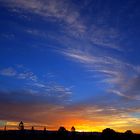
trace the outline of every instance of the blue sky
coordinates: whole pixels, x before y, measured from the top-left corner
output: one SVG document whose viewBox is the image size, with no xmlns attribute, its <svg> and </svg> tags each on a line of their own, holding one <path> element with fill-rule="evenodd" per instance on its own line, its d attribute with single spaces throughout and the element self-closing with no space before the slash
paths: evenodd
<svg viewBox="0 0 140 140">
<path fill-rule="evenodd" d="M 1 96 L 0 100 L 1 108 L 5 109 L 0 111 L 0 120 L 8 122 L 17 122 L 21 120 L 32 123 L 42 123 L 48 125 L 48 128 L 56 128 L 60 124 L 64 125 L 69 128 L 70 121 L 80 129 L 86 129 L 91 130 L 93 125 L 96 130 L 100 130 L 105 127 L 110 127 L 122 131 L 129 127 L 136 131 L 139 124 L 140 90 L 139 86 L 140 82 L 140 45 L 139 41 L 140 29 L 140 2 L 137 0 L 105 0 L 82 0 L 78 1 L 74 0 L 10 0 L 0 0 L 0 90 Z M 109 120 L 111 115 L 115 120 Z M 56 118 L 58 111 L 61 115 Z M 75 120 L 84 120 L 76 123 Z M 26 117 L 28 113 L 30 116 Z"/>
</svg>

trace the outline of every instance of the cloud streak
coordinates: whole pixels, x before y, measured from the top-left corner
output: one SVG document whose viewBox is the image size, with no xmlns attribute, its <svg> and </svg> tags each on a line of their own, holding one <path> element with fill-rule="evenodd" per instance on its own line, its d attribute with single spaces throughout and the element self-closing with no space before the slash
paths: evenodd
<svg viewBox="0 0 140 140">
<path fill-rule="evenodd" d="M 58 2 L 57 0 L 47 1 L 40 0 L 40 1 L 32 0 L 26 1 L 28 0 L 13 0 L 9 1 L 7 0 L 3 2 L 2 2 L 5 6 L 10 8 L 11 9 L 19 9 L 20 11 L 21 12 L 26 13 L 30 13 L 38 15 L 42 17 L 46 20 L 55 23 L 57 22 L 57 26 L 60 30 L 60 34 L 64 34 L 64 36 L 72 37 L 74 39 L 79 39 L 84 40 L 89 43 L 96 46 L 100 47 L 100 46 L 118 50 L 122 50 L 122 49 L 119 42 L 120 42 L 121 34 L 118 30 L 112 27 L 106 27 L 98 25 L 94 22 L 93 24 L 89 24 L 90 20 L 86 22 L 84 17 L 80 14 L 82 8 L 77 7 L 77 5 L 76 5 L 70 1 L 62 0 Z M 40 36 L 40 31 L 35 30 L 31 29 L 28 29 L 28 32 Z M 43 36 L 46 38 L 46 34 L 48 34 L 41 31 Z M 60 38 L 58 34 L 56 38 Z M 66 42 L 67 43 L 63 44 L 64 46 L 68 43 Z"/>
<path fill-rule="evenodd" d="M 25 1 L 19 0 L 15 0 L 7 1 L 7 0 L 4 2 L 2 3 L 8 4 L 6 5 L 12 9 L 21 9 L 27 12 L 34 13 L 46 18 L 50 18 L 50 20 L 54 20 L 56 19 L 61 21 L 68 25 L 69 27 L 74 29 L 81 33 L 84 32 L 85 28 L 85 26 L 78 20 L 80 20 L 79 16 L 80 17 L 79 13 L 73 8 L 75 7 L 69 6 L 69 1 L 62 0 L 58 2 L 57 0 L 48 1 L 39 0 L 41 1 L 33 0 L 28 0 L 30 1 L 24 0 Z"/>
<path fill-rule="evenodd" d="M 0 70 L 0 74 L 4 76 L 11 76 L 9 77 L 14 76 L 15 76 L 17 72 L 16 71 L 16 70 L 10 67 L 8 68 L 7 68 Z"/>
<path fill-rule="evenodd" d="M 107 54 L 103 56 L 98 54 L 99 55 L 89 52 L 91 51 L 85 50 L 83 52 L 82 48 L 76 49 L 69 49 L 71 48 L 64 50 L 60 50 L 60 54 L 61 53 L 72 60 L 73 61 L 80 63 L 90 72 L 94 74 L 96 73 L 97 74 L 102 75 L 102 78 L 100 80 L 101 83 L 105 83 L 108 84 L 110 90 L 106 89 L 106 92 L 111 92 L 119 96 L 129 99 L 135 100 L 139 100 L 139 76 L 139 70 L 136 68 L 139 67 L 124 61 L 120 59 L 114 58 L 114 56 L 105 56 L 109 54 Z"/>
<path fill-rule="evenodd" d="M 14 77 L 20 79 L 26 80 L 37 81 L 37 76 L 32 72 L 28 70 L 26 70 L 23 72 L 18 71 L 14 68 L 10 67 L 6 68 L 0 70 L 0 75 L 6 76 L 9 77 Z"/>
</svg>

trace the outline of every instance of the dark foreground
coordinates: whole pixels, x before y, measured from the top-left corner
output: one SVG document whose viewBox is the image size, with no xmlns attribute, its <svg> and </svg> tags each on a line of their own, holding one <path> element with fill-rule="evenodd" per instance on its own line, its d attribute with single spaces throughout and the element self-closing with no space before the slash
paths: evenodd
<svg viewBox="0 0 140 140">
<path fill-rule="evenodd" d="M 66 132 L 50 131 L 45 131 L 29 130 L 25 130 L 23 131 L 0 131 L 0 140 L 140 140 L 140 134 L 126 133 L 107 132 L 100 133 L 92 132 L 93 133 L 85 132 L 72 132 L 64 131 Z"/>
</svg>

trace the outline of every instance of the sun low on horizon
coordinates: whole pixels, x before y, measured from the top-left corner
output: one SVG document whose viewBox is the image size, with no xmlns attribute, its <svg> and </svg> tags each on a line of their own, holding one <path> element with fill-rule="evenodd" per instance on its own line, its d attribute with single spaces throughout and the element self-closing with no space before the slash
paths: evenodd
<svg viewBox="0 0 140 140">
<path fill-rule="evenodd" d="M 106 128 L 111 128 L 118 132 L 124 132 L 127 130 L 131 130 L 136 133 L 140 133 L 140 40 L 140 1 L 138 0 L 59 0 L 0 0 L 0 129 L 3 129 L 6 125 L 8 129 L 17 129 L 18 122 L 23 121 L 27 129 L 34 125 L 36 129 L 43 129 L 44 126 L 48 130 L 58 130 L 59 126 L 63 126 L 69 131 L 73 125 L 78 131 L 92 131 L 100 132 Z"/>
</svg>

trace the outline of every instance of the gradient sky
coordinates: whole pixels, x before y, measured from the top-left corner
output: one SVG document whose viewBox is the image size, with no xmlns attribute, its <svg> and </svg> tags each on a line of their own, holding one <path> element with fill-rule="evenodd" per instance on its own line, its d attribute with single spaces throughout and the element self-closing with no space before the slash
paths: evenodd
<svg viewBox="0 0 140 140">
<path fill-rule="evenodd" d="M 131 128 L 134 132 L 140 132 L 140 40 L 140 0 L 49 0 L 0 0 L 0 127 L 6 124 L 13 125 L 22 120 L 28 124 L 46 125 L 48 129 L 57 129 L 61 125 L 65 126 L 68 130 L 73 124 L 77 130 L 92 131 L 100 131 L 107 127 L 113 128 L 117 131 L 124 131 Z"/>
</svg>

